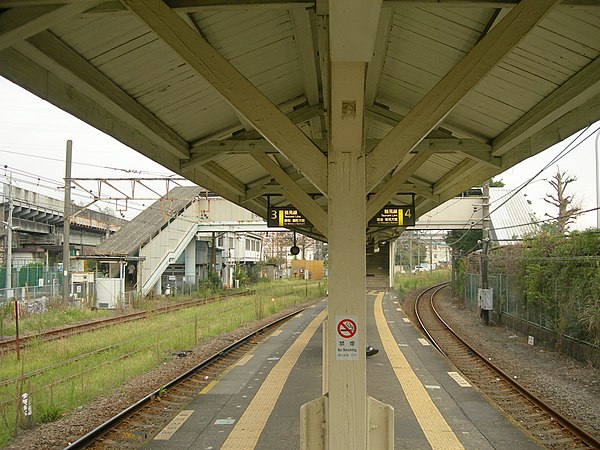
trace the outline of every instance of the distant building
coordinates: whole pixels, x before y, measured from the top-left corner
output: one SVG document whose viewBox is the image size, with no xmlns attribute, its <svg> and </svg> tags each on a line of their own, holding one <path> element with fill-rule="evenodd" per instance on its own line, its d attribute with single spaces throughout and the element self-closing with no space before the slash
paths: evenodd
<svg viewBox="0 0 600 450">
<path fill-rule="evenodd" d="M 223 286 L 232 287 L 237 284 L 235 275 L 238 270 L 250 271 L 262 258 L 262 234 L 252 230 L 260 230 L 267 227 L 262 218 L 220 197 L 216 196 L 197 186 L 175 188 L 136 217 L 120 230 L 95 249 L 96 256 L 108 256 L 126 261 L 127 257 L 135 257 L 141 260 L 127 263 L 134 266 L 132 271 L 137 276 L 129 278 L 127 289 L 139 291 L 144 295 L 153 292 L 157 294 L 166 292 L 195 290 L 201 281 L 209 278 L 212 273 L 216 274 Z"/>
<path fill-rule="evenodd" d="M 291 263 L 291 278 L 299 280 L 303 279 L 306 280 L 322 280 L 324 277 L 324 260 L 293 260 Z"/>
</svg>

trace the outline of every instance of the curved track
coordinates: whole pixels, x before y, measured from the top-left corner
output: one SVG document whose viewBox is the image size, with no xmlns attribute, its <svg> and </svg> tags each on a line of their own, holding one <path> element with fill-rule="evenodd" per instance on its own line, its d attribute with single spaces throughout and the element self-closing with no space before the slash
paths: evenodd
<svg viewBox="0 0 600 450">
<path fill-rule="evenodd" d="M 474 384 L 488 396 L 491 400 L 517 423 L 527 430 L 540 444 L 550 449 L 576 448 L 581 449 L 600 449 L 600 441 L 563 416 L 527 390 L 461 338 L 442 318 L 435 307 L 435 295 L 449 284 L 448 283 L 431 287 L 420 294 L 415 301 L 415 312 L 420 327 L 437 349 L 441 352 Z"/>
<path fill-rule="evenodd" d="M 98 329 L 129 322 L 144 319 L 151 315 L 164 314 L 182 309 L 189 308 L 216 301 L 218 299 L 250 295 L 254 294 L 255 291 L 248 291 L 220 297 L 212 297 L 193 300 L 179 303 L 175 303 L 154 308 L 148 311 L 136 312 L 74 325 L 64 327 L 36 334 L 21 336 L 19 339 L 19 348 L 26 347 L 29 343 L 34 342 L 54 340 L 87 332 Z M 17 339 L 13 338 L 0 341 L 0 353 L 15 351 Z"/>
<path fill-rule="evenodd" d="M 65 450 L 71 450 L 87 448 L 99 449 L 116 448 L 137 448 L 159 431 L 201 390 L 217 378 L 229 367 L 263 339 L 265 335 L 305 309 L 299 308 L 293 312 L 277 319 L 228 346 L 199 364 L 148 395 L 119 413 L 65 448 Z"/>
</svg>

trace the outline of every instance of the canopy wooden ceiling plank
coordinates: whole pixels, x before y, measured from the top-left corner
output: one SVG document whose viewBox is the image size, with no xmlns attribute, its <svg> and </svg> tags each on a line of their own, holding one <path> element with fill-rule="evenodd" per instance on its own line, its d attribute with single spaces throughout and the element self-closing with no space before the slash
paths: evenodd
<svg viewBox="0 0 600 450">
<path fill-rule="evenodd" d="M 484 142 L 485 140 L 481 137 L 455 124 L 445 121 L 443 126 L 435 129 L 428 133 L 428 137 L 446 137 L 450 138 L 454 136 L 460 138 L 468 138 L 477 140 Z M 366 114 L 381 123 L 394 128 L 405 116 L 388 108 L 387 109 L 378 104 L 374 104 L 366 109 Z M 397 107 L 401 105 L 392 104 L 392 102 L 387 102 L 390 103 L 390 107 Z M 407 114 L 410 110 L 405 107 Z"/>
<path fill-rule="evenodd" d="M 166 151 L 145 133 L 131 127 L 131 124 L 79 90 L 74 86 L 66 82 L 63 77 L 57 75 L 38 64 L 13 48 L 10 48 L 0 52 L 0 75 L 25 88 L 36 95 L 111 136 L 128 146 L 135 149 L 172 171 L 177 173 L 180 159 Z"/>
<path fill-rule="evenodd" d="M 371 191 L 380 180 L 401 161 L 406 154 L 446 117 L 464 96 L 474 88 L 551 10 L 560 0 L 523 0 L 499 23 L 482 39 L 422 99 L 400 122 L 367 157 L 367 191 Z M 403 150 L 398 152 L 398 147 Z"/>
<path fill-rule="evenodd" d="M 69 4 L 58 6 L 56 4 L 38 7 L 28 7 L 14 8 L 7 11 L 0 15 L 0 50 L 7 48 L 20 41 L 32 36 L 85 11 L 100 3 L 101 0 L 91 0 L 85 1 L 83 0 L 75 4 Z"/>
<path fill-rule="evenodd" d="M 203 40 L 204 39 L 209 45 L 213 45 L 209 41 L 197 22 L 193 20 L 190 13 L 179 10 L 177 12 L 180 17 L 191 27 L 197 31 Z M 232 108 L 233 113 L 234 113 L 240 122 L 241 126 L 247 131 L 251 131 L 255 129 L 250 122 L 234 108 Z"/>
<path fill-rule="evenodd" d="M 133 128 L 145 134 L 158 145 L 179 158 L 189 158 L 188 146 L 187 142 L 174 132 L 155 116 L 138 103 L 111 80 L 86 61 L 51 33 L 44 31 L 14 46 L 17 50 L 55 74 L 98 103 L 102 105 Z"/>
<path fill-rule="evenodd" d="M 493 140 L 493 156 L 500 156 L 509 151 L 568 112 L 600 93 L 600 58 L 597 58 L 539 103 L 503 133 Z"/>
<path fill-rule="evenodd" d="M 122 0 L 122 2 L 183 59 L 211 84 L 227 101 L 252 123 L 259 132 L 304 173 L 307 178 L 323 193 L 327 192 L 326 158 L 302 131 L 294 124 L 253 85 L 245 78 L 224 58 L 183 21 L 176 13 L 160 0 L 155 0 L 142 3 L 132 0 Z"/>
<path fill-rule="evenodd" d="M 566 139 L 583 128 L 592 124 L 600 119 L 600 95 L 597 95 L 580 106 L 570 111 L 544 128 L 533 136 L 530 137 L 509 152 L 502 156 L 502 166 L 501 171 L 506 170 L 524 160 L 539 153 L 553 145 Z"/>
<path fill-rule="evenodd" d="M 287 9 L 300 6 L 309 7 L 314 6 L 315 0 L 165 0 L 171 8 L 185 12 L 192 12 L 204 9 L 262 9 L 266 8 L 271 9 L 276 8 Z M 520 0 L 439 0 L 435 1 L 429 0 L 383 0 L 383 8 L 412 8 L 416 7 L 437 8 L 510 8 L 518 4 Z M 55 5 L 58 0 L 0 0 L 0 8 L 7 8 L 23 6 Z M 106 0 L 89 13 L 117 13 L 126 11 L 118 0 Z M 600 5 L 596 0 L 563 0 L 562 6 L 570 8 L 577 7 L 587 8 Z M 82 0 L 59 0 L 64 4 L 73 4 Z"/>
<path fill-rule="evenodd" d="M 245 196 L 246 192 L 246 186 L 222 167 L 214 162 L 211 161 L 203 165 L 202 169 L 210 173 L 219 180 L 227 184 L 236 194 L 241 196 Z"/>
<path fill-rule="evenodd" d="M 320 105 L 318 74 L 315 55 L 315 47 L 313 37 L 313 30 L 311 24 L 309 11 L 304 7 L 293 7 L 290 10 L 294 31 L 294 36 L 298 51 L 299 63 L 303 73 L 305 95 L 309 106 Z M 321 116 L 315 116 L 309 119 L 313 139 L 322 139 Z"/>
</svg>

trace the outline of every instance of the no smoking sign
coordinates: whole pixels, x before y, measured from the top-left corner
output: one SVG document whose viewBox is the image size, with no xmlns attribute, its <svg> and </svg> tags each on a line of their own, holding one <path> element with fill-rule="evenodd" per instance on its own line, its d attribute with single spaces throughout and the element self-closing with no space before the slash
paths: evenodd
<svg viewBox="0 0 600 450">
<path fill-rule="evenodd" d="M 357 333 L 358 329 L 357 324 L 357 318 L 354 316 L 336 316 L 336 329 L 337 333 L 336 338 L 336 360 L 358 360 L 358 337 Z"/>
</svg>

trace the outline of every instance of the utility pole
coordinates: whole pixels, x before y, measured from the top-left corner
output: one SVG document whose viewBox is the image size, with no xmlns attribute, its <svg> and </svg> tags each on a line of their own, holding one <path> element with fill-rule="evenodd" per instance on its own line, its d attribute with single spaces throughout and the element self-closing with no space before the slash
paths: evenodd
<svg viewBox="0 0 600 450">
<path fill-rule="evenodd" d="M 433 234 L 430 230 L 429 232 L 430 236 L 429 249 L 429 271 L 431 272 L 433 269 Z"/>
<path fill-rule="evenodd" d="M 64 202 L 63 249 L 63 304 L 68 306 L 69 296 L 70 245 L 69 247 L 70 238 L 71 188 L 71 174 L 72 152 L 72 141 L 68 139 L 66 150 L 65 183 Z"/>
<path fill-rule="evenodd" d="M 12 287 L 12 243 L 13 221 L 13 207 L 12 184 L 12 172 L 10 172 L 9 179 L 8 204 L 7 231 L 6 266 L 6 285 L 7 301 L 8 299 L 9 291 Z"/>
<path fill-rule="evenodd" d="M 489 287 L 488 276 L 488 270 L 489 236 L 490 221 L 489 214 L 489 179 L 483 182 L 483 204 L 482 209 L 483 217 L 482 224 L 483 228 L 482 233 L 482 242 L 483 248 L 481 258 L 481 275 L 482 281 L 481 285 L 483 292 L 487 292 Z M 489 312 L 488 305 L 482 305 L 481 315 L 487 325 L 489 322 Z"/>
<path fill-rule="evenodd" d="M 457 295 L 456 282 L 456 268 L 457 260 L 454 249 L 453 251 L 452 249 L 451 256 L 452 260 L 451 265 L 451 279 L 452 293 L 452 297 L 454 297 Z"/>
<path fill-rule="evenodd" d="M 596 177 L 596 228 L 600 228 L 600 129 L 596 135 L 595 143 L 596 169 L 595 173 Z"/>
</svg>

